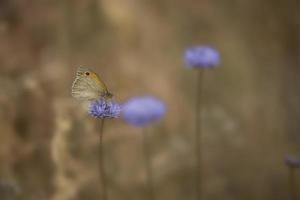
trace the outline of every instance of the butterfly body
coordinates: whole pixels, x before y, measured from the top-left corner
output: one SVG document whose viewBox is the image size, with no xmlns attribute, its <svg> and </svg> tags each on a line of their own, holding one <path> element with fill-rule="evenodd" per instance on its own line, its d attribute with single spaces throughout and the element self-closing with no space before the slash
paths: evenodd
<svg viewBox="0 0 300 200">
<path fill-rule="evenodd" d="M 89 69 L 84 67 L 79 67 L 77 71 L 76 77 L 73 83 L 72 90 L 72 96 L 77 99 L 82 100 L 96 100 L 100 98 L 112 98 L 112 95 L 108 90 L 105 84 L 104 83 L 96 73 Z"/>
</svg>

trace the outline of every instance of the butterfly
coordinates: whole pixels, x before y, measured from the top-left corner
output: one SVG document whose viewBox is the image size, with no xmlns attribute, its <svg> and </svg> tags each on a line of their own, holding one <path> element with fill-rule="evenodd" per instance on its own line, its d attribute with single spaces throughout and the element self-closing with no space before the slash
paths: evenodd
<svg viewBox="0 0 300 200">
<path fill-rule="evenodd" d="M 87 101 L 94 100 L 98 100 L 96 99 L 102 98 L 107 99 L 112 98 L 113 95 L 109 92 L 106 86 L 99 76 L 96 73 L 89 69 L 82 66 L 78 68 L 75 79 L 72 86 L 72 96 L 77 99 L 82 100 L 89 100 Z"/>
</svg>

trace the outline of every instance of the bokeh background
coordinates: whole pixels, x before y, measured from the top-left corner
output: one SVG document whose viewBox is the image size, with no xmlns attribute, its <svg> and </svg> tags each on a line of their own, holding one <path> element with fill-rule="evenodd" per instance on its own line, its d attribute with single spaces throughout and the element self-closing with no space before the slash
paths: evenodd
<svg viewBox="0 0 300 200">
<path fill-rule="evenodd" d="M 71 88 L 77 67 L 81 65 L 88 66 L 99 73 L 120 103 L 135 95 L 153 94 L 164 100 L 168 108 L 168 112 L 164 120 L 149 127 L 156 200 L 196 200 L 193 168 L 195 164 L 194 145 L 194 105 L 196 73 L 184 67 L 183 58 L 184 49 L 194 44 L 209 44 L 220 50 L 222 61 L 219 68 L 206 71 L 204 83 L 202 122 L 202 200 L 257 200 L 276 199 L 281 200 L 289 198 L 288 171 L 283 161 L 286 154 L 300 155 L 300 2 L 295 0 L 231 0 L 227 1 L 209 0 L 51 0 L 0 0 L 0 199 L 37 200 L 90 200 L 99 199 L 98 160 L 98 120 L 89 117 L 82 105 L 70 96 Z M 146 177 L 142 146 L 142 130 L 128 125 L 120 119 L 106 121 L 104 137 L 105 165 L 108 179 L 109 200 L 137 200 L 146 199 L 145 188 Z M 300 174 L 295 173 L 298 183 L 298 194 L 300 197 Z"/>
</svg>

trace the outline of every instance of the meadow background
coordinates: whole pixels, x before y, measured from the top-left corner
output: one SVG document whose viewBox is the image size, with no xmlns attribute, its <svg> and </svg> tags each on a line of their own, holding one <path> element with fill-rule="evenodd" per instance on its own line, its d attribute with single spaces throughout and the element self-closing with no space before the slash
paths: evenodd
<svg viewBox="0 0 300 200">
<path fill-rule="evenodd" d="M 183 62 L 184 49 L 197 44 L 209 44 L 219 50 L 222 60 L 219 68 L 206 71 L 203 97 L 202 130 L 202 200 L 281 200 L 289 198 L 288 171 L 283 161 L 286 154 L 300 155 L 300 0 L 230 0 L 226 1 L 214 0 L 58 0 L 1 0 L 0 8 L 0 200 L 99 200 L 97 148 L 98 142 L 98 120 L 89 117 L 80 103 L 71 97 L 71 87 L 77 67 L 81 65 L 88 66 L 100 74 L 118 101 L 122 102 L 136 95 L 154 94 L 166 102 L 168 112 L 164 120 L 149 127 L 155 191 L 157 200 L 195 200 L 193 167 L 195 163 L 194 145 L 194 104 L 196 71 L 186 69 Z M 146 176 L 142 148 L 142 131 L 125 123 L 120 119 L 108 121 L 105 125 L 104 141 L 105 163 L 108 180 L 109 200 L 145 200 L 145 184 Z M 300 189 L 300 175 L 298 171 L 296 178 Z"/>
</svg>

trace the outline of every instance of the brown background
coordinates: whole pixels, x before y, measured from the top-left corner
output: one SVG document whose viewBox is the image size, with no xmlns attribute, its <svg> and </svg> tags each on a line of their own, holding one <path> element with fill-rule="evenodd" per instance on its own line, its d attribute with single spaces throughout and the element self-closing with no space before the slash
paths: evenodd
<svg viewBox="0 0 300 200">
<path fill-rule="evenodd" d="M 222 65 L 214 70 L 208 70 L 205 74 L 202 120 L 202 200 L 244 200 L 289 199 L 288 172 L 283 161 L 285 154 L 300 154 L 300 3 L 295 0 L 231 0 L 227 1 L 209 0 L 101 0 L 30 0 L 26 1 L 2 0 L 0 4 L 0 185 L 0 199 L 37 200 L 90 200 L 99 199 L 97 148 L 98 140 L 97 120 L 88 116 L 80 103 L 70 97 L 70 90 L 76 69 L 80 65 L 89 66 L 100 74 L 120 102 L 137 95 L 154 94 L 167 102 L 168 114 L 163 121 L 149 127 L 156 200 L 195 200 L 193 165 L 195 160 L 193 148 L 195 77 L 195 70 L 188 70 L 184 67 L 182 56 L 185 48 L 195 44 L 211 44 L 221 52 Z M 125 124 L 121 119 L 107 121 L 105 128 L 105 162 L 108 179 L 109 200 L 145 200 L 145 169 L 142 151 L 142 130 Z M 11 189 L 17 190 L 16 195 L 10 197 Z M 300 188 L 300 174 L 296 174 L 298 182 Z"/>
</svg>

